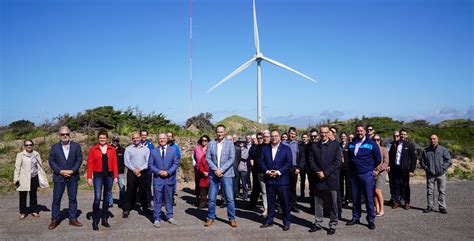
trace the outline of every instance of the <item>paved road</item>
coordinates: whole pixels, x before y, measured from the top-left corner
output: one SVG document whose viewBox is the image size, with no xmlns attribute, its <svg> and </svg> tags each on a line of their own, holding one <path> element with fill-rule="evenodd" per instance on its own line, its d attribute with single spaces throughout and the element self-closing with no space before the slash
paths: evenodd
<svg viewBox="0 0 474 241">
<path fill-rule="evenodd" d="M 473 212 L 471 206 L 473 202 L 473 181 L 448 182 L 448 216 L 437 213 L 422 214 L 422 210 L 425 206 L 425 186 L 421 184 L 412 185 L 412 210 L 386 208 L 385 216 L 376 219 L 377 228 L 373 231 L 362 225 L 347 227 L 344 222 L 339 222 L 335 236 L 327 236 L 325 230 L 314 233 L 307 233 L 308 229 L 315 218 L 307 212 L 309 204 L 300 202 L 303 212 L 293 215 L 291 230 L 287 232 L 282 231 L 281 227 L 277 226 L 262 230 L 258 227 L 263 220 L 257 212 L 243 209 L 244 203 L 238 199 L 237 204 L 238 228 L 231 228 L 226 221 L 226 210 L 217 208 L 219 220 L 210 228 L 202 227 L 207 213 L 206 210 L 197 210 L 191 204 L 193 196 L 189 188 L 183 188 L 179 193 L 178 204 L 175 208 L 175 219 L 180 222 L 177 227 L 163 222 L 161 229 L 153 228 L 151 220 L 133 211 L 128 219 L 122 219 L 121 210 L 114 206 L 110 211 L 116 216 L 110 219 L 111 228 L 105 228 L 101 226 L 99 231 L 92 231 L 90 217 L 93 195 L 91 190 L 80 190 L 78 199 L 80 213 L 79 220 L 85 224 L 79 229 L 68 225 L 67 219 L 63 221 L 59 227 L 51 231 L 47 229 L 50 219 L 51 189 L 43 190 L 39 193 L 39 203 L 44 206 L 39 219 L 29 216 L 24 220 L 18 220 L 18 193 L 13 193 L 0 196 L 0 209 L 2 216 L 0 220 L 0 240 L 22 240 L 26 239 L 43 240 L 62 240 L 66 239 L 81 240 L 103 239 L 112 240 L 162 240 L 166 239 L 181 240 L 251 240 L 255 239 L 264 240 L 308 240 L 312 239 L 325 240 L 473 240 L 474 236 Z M 343 212 L 343 218 L 350 219 L 351 211 L 346 209 Z M 67 195 L 64 196 L 62 207 L 67 206 Z M 325 219 L 324 223 L 326 227 L 329 220 Z M 281 224 L 281 219 L 276 219 L 277 223 Z M 385 194 L 389 191 L 384 189 Z"/>
</svg>

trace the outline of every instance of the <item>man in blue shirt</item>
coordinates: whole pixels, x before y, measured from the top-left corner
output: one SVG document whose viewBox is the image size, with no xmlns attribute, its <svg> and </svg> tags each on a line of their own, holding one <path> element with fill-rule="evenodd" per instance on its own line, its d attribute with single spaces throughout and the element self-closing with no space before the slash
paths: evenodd
<svg viewBox="0 0 474 241">
<path fill-rule="evenodd" d="M 374 191 L 374 181 L 373 170 L 381 161 L 381 153 L 377 144 L 367 135 L 364 126 L 360 125 L 356 125 L 356 137 L 349 145 L 349 153 L 350 159 L 349 166 L 352 189 L 353 207 L 352 220 L 346 223 L 346 225 L 360 224 L 361 210 L 361 196 L 363 193 L 366 201 L 368 228 L 373 230 L 375 227 Z"/>
</svg>

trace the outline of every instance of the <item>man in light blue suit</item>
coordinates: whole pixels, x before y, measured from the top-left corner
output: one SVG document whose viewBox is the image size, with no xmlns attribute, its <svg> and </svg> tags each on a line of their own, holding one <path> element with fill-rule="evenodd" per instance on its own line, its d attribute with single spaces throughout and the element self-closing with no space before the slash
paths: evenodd
<svg viewBox="0 0 474 241">
<path fill-rule="evenodd" d="M 160 227 L 160 218 L 163 194 L 165 198 L 166 216 L 168 223 L 175 225 L 177 224 L 173 217 L 173 194 L 176 183 L 176 176 L 179 160 L 175 149 L 167 145 L 167 137 L 165 133 L 161 133 L 158 137 L 158 142 L 159 146 L 151 151 L 148 162 L 148 167 L 153 175 L 154 199 L 154 226 L 158 228 Z"/>
<path fill-rule="evenodd" d="M 216 207 L 216 199 L 220 183 L 224 191 L 227 204 L 227 214 L 231 227 L 237 227 L 237 223 L 235 219 L 235 206 L 233 196 L 233 180 L 234 174 L 233 165 L 235 157 L 235 148 L 233 142 L 226 139 L 226 131 L 224 125 L 218 125 L 216 128 L 216 139 L 209 143 L 206 154 L 206 158 L 209 168 L 209 190 L 208 213 L 208 218 L 205 226 L 208 227 L 212 225 L 216 219 L 216 215 L 215 211 Z"/>
</svg>

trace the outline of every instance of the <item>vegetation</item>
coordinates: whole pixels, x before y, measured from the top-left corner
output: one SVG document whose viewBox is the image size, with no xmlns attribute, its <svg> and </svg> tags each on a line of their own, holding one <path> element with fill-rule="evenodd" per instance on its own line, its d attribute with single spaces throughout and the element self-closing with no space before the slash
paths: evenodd
<svg viewBox="0 0 474 241">
<path fill-rule="evenodd" d="M 186 122 L 185 126 L 186 128 L 190 128 L 193 126 L 199 130 L 206 132 L 211 132 L 214 128 L 214 127 L 211 121 L 213 117 L 212 113 L 207 112 L 205 113 L 201 113 L 188 119 Z"/>
</svg>

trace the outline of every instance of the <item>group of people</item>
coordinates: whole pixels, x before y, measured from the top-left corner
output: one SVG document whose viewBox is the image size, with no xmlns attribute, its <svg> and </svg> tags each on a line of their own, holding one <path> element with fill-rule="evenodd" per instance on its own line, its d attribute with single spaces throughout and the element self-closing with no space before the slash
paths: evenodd
<svg viewBox="0 0 474 241">
<path fill-rule="evenodd" d="M 314 129 L 307 133 L 303 133 L 298 142 L 296 129 L 292 127 L 285 134 L 277 130 L 259 132 L 254 135 L 248 135 L 244 141 L 234 135 L 227 135 L 225 125 L 216 126 L 216 139 L 212 140 L 206 134 L 200 138 L 193 154 L 196 182 L 196 207 L 209 209 L 205 226 L 209 227 L 214 224 L 217 195 L 220 191 L 222 198 L 222 208 L 226 206 L 229 222 L 232 227 L 237 227 L 235 215 L 235 202 L 242 188 L 242 200 L 248 202 L 247 208 L 255 209 L 258 201 L 261 196 L 265 220 L 260 228 L 272 227 L 277 208 L 282 214 L 284 231 L 290 230 L 291 212 L 299 212 L 296 195 L 298 175 L 300 176 L 300 200 L 304 199 L 306 177 L 309 182 L 309 193 L 311 210 L 315 216 L 315 221 L 309 232 L 320 231 L 324 215 L 330 217 L 328 235 L 335 234 L 337 224 L 341 217 L 343 206 L 352 207 L 352 218 L 345 224 L 350 226 L 360 223 L 362 213 L 361 204 L 365 202 L 367 214 L 366 220 L 369 229 L 375 229 L 375 218 L 384 216 L 384 201 L 382 190 L 388 173 L 391 198 L 390 203 L 393 209 L 399 208 L 410 209 L 410 173 L 414 172 L 417 162 L 414 144 L 408 138 L 408 131 L 404 129 L 394 132 L 392 141 L 386 145 L 372 125 L 356 125 L 353 135 L 343 132 L 338 135 L 336 127 L 322 126 L 318 130 Z M 447 214 L 445 199 L 446 173 L 451 163 L 449 151 L 438 143 L 438 135 L 433 133 L 430 137 L 430 144 L 421 155 L 420 166 L 426 171 L 428 204 L 424 214 L 434 210 L 434 184 L 437 183 L 439 195 L 438 204 L 441 213 Z M 251 185 L 251 194 L 247 193 Z"/>
<path fill-rule="evenodd" d="M 242 189 L 242 200 L 248 201 L 247 208 L 254 209 L 261 196 L 265 221 L 259 228 L 272 227 L 277 209 L 282 213 L 284 231 L 290 230 L 292 212 L 299 212 L 296 191 L 297 180 L 300 175 L 300 198 L 305 198 L 305 179 L 309 181 L 310 206 L 315 216 L 315 221 L 309 232 L 320 231 L 324 215 L 330 217 L 328 235 L 334 234 L 344 206 L 352 206 L 352 218 L 345 225 L 359 224 L 361 217 L 361 203 L 366 202 L 368 229 L 375 229 L 375 217 L 384 215 L 384 199 L 381 192 L 388 172 L 392 207 L 410 209 L 410 173 L 415 170 L 417 158 L 414 145 L 408 138 L 408 131 L 403 129 L 394 133 L 392 142 L 384 145 L 380 135 L 376 133 L 373 126 L 356 125 L 355 134 L 337 133 L 337 128 L 325 126 L 301 135 L 301 140 L 297 141 L 297 130 L 291 126 L 286 134 L 276 130 L 260 132 L 241 141 L 237 135 L 227 135 L 225 125 L 218 125 L 215 130 L 216 138 L 212 140 L 207 134 L 200 138 L 193 154 L 196 182 L 196 206 L 209 209 L 205 227 L 211 227 L 216 219 L 216 208 L 217 194 L 221 194 L 223 207 L 227 207 L 227 214 L 231 228 L 236 226 L 235 201 Z M 132 143 L 125 148 L 121 146 L 118 136 L 114 136 L 110 145 L 107 131 L 100 131 L 97 136 L 99 142 L 90 148 L 87 157 L 87 184 L 94 187 L 94 199 L 92 207 L 92 229 L 99 230 L 99 220 L 102 226 L 110 228 L 108 207 L 113 206 L 112 189 L 114 183 L 119 183 L 119 207 L 123 210 L 122 217 L 127 218 L 135 205 L 138 197 L 142 214 L 151 215 L 151 200 L 153 199 L 154 226 L 160 228 L 162 207 L 164 201 L 166 221 L 174 225 L 178 223 L 173 217 L 174 197 L 176 193 L 176 175 L 181 155 L 179 147 L 174 141 L 173 133 L 159 133 L 156 148 L 145 130 L 131 133 Z M 53 173 L 53 195 L 50 230 L 56 228 L 60 222 L 60 203 L 66 187 L 69 201 L 68 216 L 70 225 L 79 227 L 83 224 L 77 220 L 77 199 L 79 171 L 83 161 L 83 154 L 79 144 L 71 140 L 69 127 L 59 128 L 59 142 L 52 146 L 48 161 Z M 48 187 L 48 182 L 39 153 L 34 150 L 33 140 L 24 140 L 24 151 L 17 154 L 15 165 L 14 180 L 20 199 L 20 219 L 24 219 L 29 213 L 34 217 L 39 217 L 36 189 Z M 439 144 L 438 136 L 433 133 L 430 137 L 430 144 L 421 155 L 420 166 L 426 171 L 428 204 L 425 213 L 432 212 L 434 208 L 434 185 L 438 186 L 438 204 L 440 212 L 446 214 L 446 172 L 451 163 L 449 151 Z M 27 211 L 26 201 L 28 193 L 30 197 L 30 211 Z M 98 208 L 102 199 L 102 209 Z"/>
<path fill-rule="evenodd" d="M 87 157 L 87 167 L 86 176 L 88 185 L 94 187 L 94 200 L 92 206 L 92 230 L 99 230 L 99 220 L 102 226 L 110 228 L 108 208 L 113 206 L 112 189 L 114 183 L 118 183 L 119 189 L 119 199 L 118 206 L 123 209 L 122 217 L 127 218 L 135 205 L 137 196 L 141 205 L 141 213 L 146 215 L 151 214 L 151 200 L 153 196 L 154 215 L 154 227 L 160 227 L 160 216 L 163 199 L 166 207 L 166 221 L 174 225 L 178 224 L 173 218 L 174 196 L 176 192 L 176 174 L 181 156 L 179 147 L 174 141 L 173 133 L 159 133 L 158 138 L 158 145 L 156 149 L 151 140 L 147 138 L 148 131 L 132 132 L 132 143 L 125 148 L 120 145 L 120 140 L 118 136 L 112 137 L 112 144 L 108 143 L 109 134 L 105 131 L 98 131 L 98 143 L 90 148 Z M 60 141 L 52 146 L 48 161 L 53 173 L 53 198 L 51 212 L 52 217 L 48 229 L 55 229 L 61 222 L 60 211 L 61 200 L 66 188 L 69 202 L 68 214 L 69 225 L 81 227 L 82 223 L 77 220 L 77 200 L 78 184 L 80 177 L 79 170 L 83 161 L 83 154 L 79 144 L 71 140 L 70 135 L 71 131 L 68 127 L 64 126 L 59 129 Z M 20 194 L 20 220 L 24 219 L 30 212 L 33 217 L 39 217 L 39 213 L 37 201 L 37 187 L 48 188 L 48 182 L 39 153 L 33 149 L 34 144 L 32 140 L 24 140 L 24 151 L 17 154 L 14 175 L 14 182 Z M 30 199 L 30 207 L 28 212 L 26 205 L 26 199 L 29 192 Z M 102 209 L 99 208 L 102 199 Z M 127 172 L 125 179 L 125 168 Z"/>
</svg>

